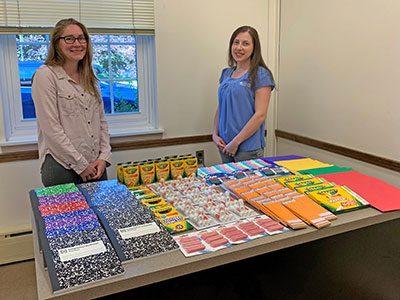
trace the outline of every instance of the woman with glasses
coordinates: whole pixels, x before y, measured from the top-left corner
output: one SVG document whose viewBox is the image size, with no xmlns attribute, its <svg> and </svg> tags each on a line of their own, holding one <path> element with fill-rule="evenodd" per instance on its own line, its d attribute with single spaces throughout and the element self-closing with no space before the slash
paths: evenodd
<svg viewBox="0 0 400 300">
<path fill-rule="evenodd" d="M 39 157 L 42 181 L 44 186 L 48 186 L 66 183 L 76 183 L 107 179 L 106 167 L 110 165 L 111 153 L 107 121 L 105 117 L 103 103 L 97 79 L 92 69 L 92 47 L 90 37 L 86 28 L 83 24 L 73 19 L 63 19 L 57 23 L 51 34 L 51 43 L 46 61 L 36 72 L 32 80 L 32 97 L 34 101 L 37 118 Z"/>
<path fill-rule="evenodd" d="M 231 36 L 229 46 L 229 61 L 228 59 L 229 68 L 224 69 L 219 80 L 220 84 L 218 92 L 218 107 L 214 119 L 213 132 L 212 136 L 214 142 L 218 148 L 223 163 L 236 162 L 264 157 L 265 137 L 265 121 L 271 93 L 274 88 L 274 82 L 272 74 L 266 65 L 262 57 L 261 52 L 260 42 L 257 31 L 253 28 L 249 26 L 242 26 L 235 30 Z"/>
</svg>

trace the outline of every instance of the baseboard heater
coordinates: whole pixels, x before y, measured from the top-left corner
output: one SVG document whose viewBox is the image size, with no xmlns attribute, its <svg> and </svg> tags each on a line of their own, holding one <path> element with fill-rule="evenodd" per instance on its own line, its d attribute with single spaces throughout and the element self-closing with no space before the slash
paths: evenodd
<svg viewBox="0 0 400 300">
<path fill-rule="evenodd" d="M 33 238 L 32 231 L 11 231 L 8 233 L 0 233 L 0 265 L 26 260 L 34 258 L 33 243 Z"/>
</svg>

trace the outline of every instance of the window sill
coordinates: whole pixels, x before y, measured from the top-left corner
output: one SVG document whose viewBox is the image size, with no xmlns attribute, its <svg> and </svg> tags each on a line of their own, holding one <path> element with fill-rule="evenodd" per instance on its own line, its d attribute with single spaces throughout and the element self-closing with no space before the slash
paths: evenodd
<svg viewBox="0 0 400 300">
<path fill-rule="evenodd" d="M 131 142 L 141 140 L 148 140 L 156 138 L 161 138 L 164 131 L 163 129 L 160 128 L 156 129 L 149 129 L 133 131 L 113 133 L 110 133 L 110 142 L 112 143 Z M 28 139 L 30 140 L 7 141 L 0 142 L 1 153 L 8 153 L 25 151 L 38 150 L 37 139 Z"/>
</svg>

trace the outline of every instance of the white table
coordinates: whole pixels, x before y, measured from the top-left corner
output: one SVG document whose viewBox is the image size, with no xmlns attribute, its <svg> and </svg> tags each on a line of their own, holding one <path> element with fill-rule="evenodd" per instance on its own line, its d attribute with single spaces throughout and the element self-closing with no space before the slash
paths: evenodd
<svg viewBox="0 0 400 300">
<path fill-rule="evenodd" d="M 126 271 L 124 275 L 64 291 L 53 294 L 47 272 L 43 267 L 43 258 L 39 250 L 38 240 L 35 221 L 32 216 L 36 275 L 39 299 L 90 299 L 108 295 L 188 274 L 274 251 L 347 232 L 369 226 L 400 218 L 400 211 L 382 213 L 372 208 L 367 208 L 338 215 L 338 219 L 333 221 L 331 225 L 320 230 L 309 227 L 304 229 L 261 238 L 211 253 L 187 258 L 178 250 L 173 252 L 148 258 L 142 259 L 123 265 Z"/>
</svg>

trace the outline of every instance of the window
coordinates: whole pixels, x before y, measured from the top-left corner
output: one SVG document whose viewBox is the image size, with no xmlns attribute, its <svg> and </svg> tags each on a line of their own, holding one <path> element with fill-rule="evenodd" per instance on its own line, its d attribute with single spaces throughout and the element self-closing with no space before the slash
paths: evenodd
<svg viewBox="0 0 400 300">
<path fill-rule="evenodd" d="M 93 66 L 96 74 L 100 80 L 100 85 L 111 134 L 120 135 L 140 131 L 157 130 L 157 116 L 155 101 L 154 36 L 102 35 L 92 35 L 93 45 Z M 38 67 L 44 63 L 49 45 L 49 35 L 2 35 L 0 39 L 0 69 L 0 84 L 7 141 L 36 140 L 36 126 L 34 106 L 31 96 L 31 77 Z"/>
<path fill-rule="evenodd" d="M 93 68 L 96 75 L 100 80 L 100 85 L 106 114 L 129 113 L 135 113 L 139 112 L 136 54 L 136 41 L 135 36 L 111 35 L 92 35 L 91 38 L 93 42 Z M 36 118 L 34 104 L 31 95 L 31 79 L 36 70 L 44 63 L 48 52 L 49 44 L 49 35 L 22 35 L 16 35 L 19 77 L 21 89 L 21 96 L 22 116 L 23 120 Z"/>
<path fill-rule="evenodd" d="M 88 27 L 93 44 L 93 68 L 99 80 L 110 131 L 111 135 L 127 135 L 131 134 L 159 132 L 156 99 L 155 48 L 154 35 L 153 0 L 78 1 L 70 0 L 64 4 L 60 1 L 50 5 L 48 1 L 32 1 L 17 0 L 0 0 L 0 6 L 4 14 L 0 11 L 0 99 L 2 103 L 6 144 L 37 140 L 36 118 L 31 93 L 31 77 L 38 67 L 45 62 L 49 45 L 49 31 L 58 20 L 67 17 L 73 17 L 82 22 Z M 69 9 L 66 16 L 65 9 Z M 44 17 L 43 12 L 49 14 Z M 75 16 L 76 11 L 80 14 Z"/>
<path fill-rule="evenodd" d="M 134 36 L 97 35 L 92 35 L 94 55 L 94 69 L 96 74 L 100 80 L 100 83 L 106 114 L 131 113 L 139 112 L 138 91 L 137 69 L 136 58 L 136 40 Z"/>
</svg>

